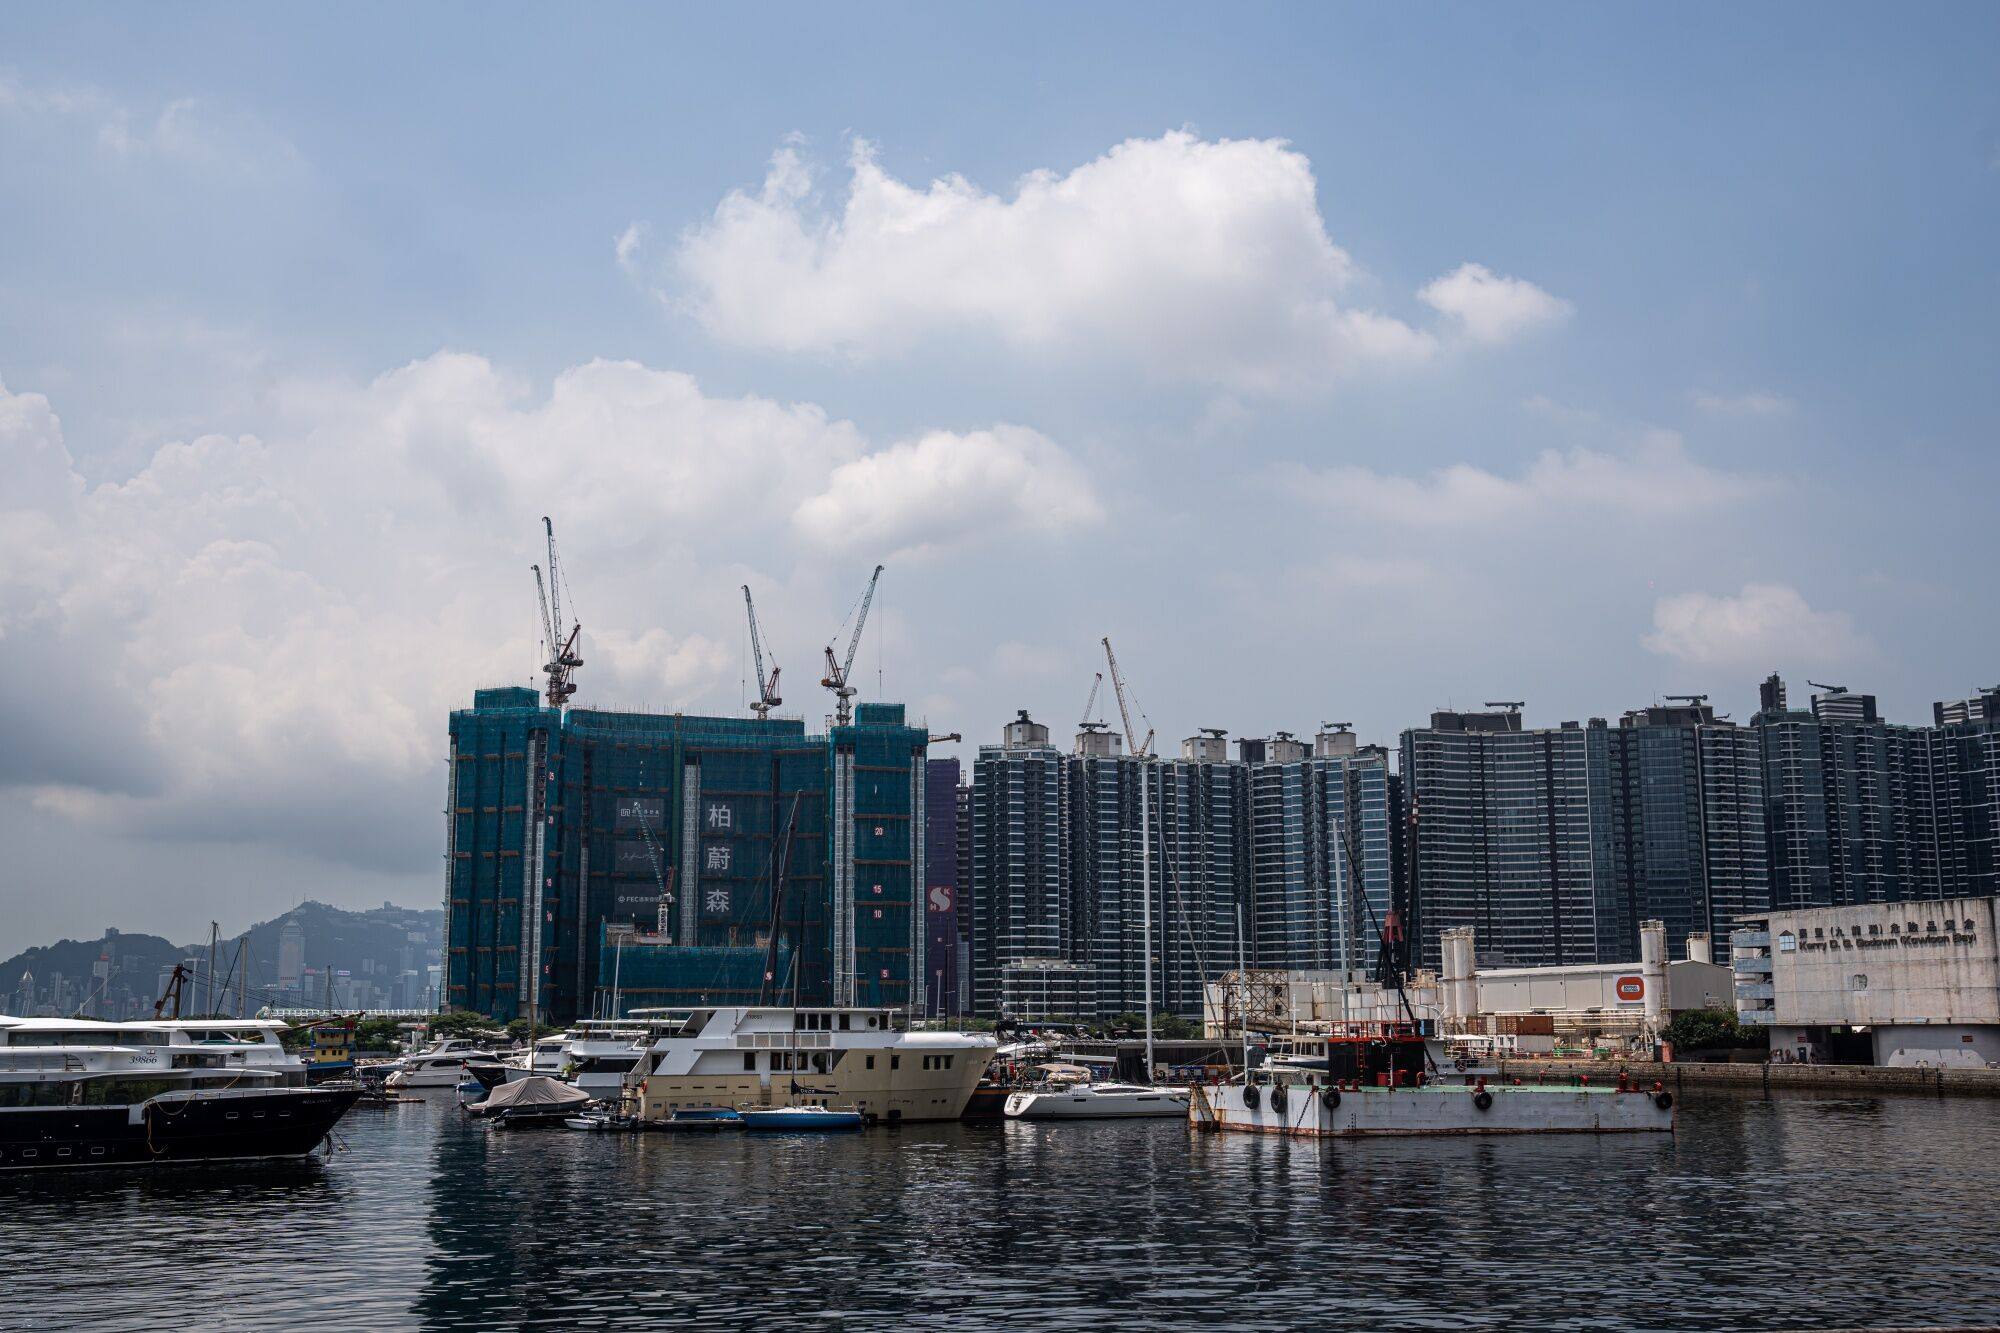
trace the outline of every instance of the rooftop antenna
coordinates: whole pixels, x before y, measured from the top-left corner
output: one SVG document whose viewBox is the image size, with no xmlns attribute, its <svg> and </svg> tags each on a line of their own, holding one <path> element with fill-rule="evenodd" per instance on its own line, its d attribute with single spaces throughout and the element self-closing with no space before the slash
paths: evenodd
<svg viewBox="0 0 2000 1333">
<path fill-rule="evenodd" d="M 544 641 L 551 655 L 543 670 L 547 676 L 546 696 L 549 707 L 560 709 L 578 688 L 570 677 L 584 663 L 576 650 L 581 626 L 573 621 L 566 637 L 562 632 L 563 614 L 561 599 L 563 583 L 551 518 L 544 516 L 547 552 L 547 578 L 540 565 L 533 565 L 541 611 Z"/>
<path fill-rule="evenodd" d="M 844 661 L 836 659 L 833 646 L 829 644 L 825 649 L 826 675 L 820 683 L 834 693 L 836 698 L 835 726 L 848 726 L 852 719 L 852 699 L 857 692 L 848 681 L 870 607 L 884 566 L 878 564 L 860 601 L 853 632 L 848 645 Z"/>
<path fill-rule="evenodd" d="M 746 583 L 742 589 L 746 607 L 757 682 L 758 699 L 749 706 L 760 722 L 767 720 L 769 711 L 782 703 L 778 690 L 780 668 L 774 659 L 767 676 L 758 623 L 750 588 Z"/>
</svg>

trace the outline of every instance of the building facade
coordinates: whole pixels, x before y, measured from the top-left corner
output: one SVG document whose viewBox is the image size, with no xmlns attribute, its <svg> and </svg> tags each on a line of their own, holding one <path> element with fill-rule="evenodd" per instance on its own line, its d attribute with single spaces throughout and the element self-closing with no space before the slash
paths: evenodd
<svg viewBox="0 0 2000 1333">
<path fill-rule="evenodd" d="M 1518 706 L 1477 713 L 1434 712 L 1428 727 L 1406 731 L 1401 739 L 1401 772 L 1411 809 L 1410 886 L 1414 962 L 1433 971 L 1441 965 L 1443 932 L 1459 928 L 1474 929 L 1484 966 L 1535 967 L 1597 962 L 1620 928 L 1610 860 L 1609 736 L 1604 724 L 1523 730 Z"/>
<path fill-rule="evenodd" d="M 921 1002 L 926 942 L 921 900 L 926 732 L 905 726 L 899 705 L 861 704 L 854 725 L 811 737 L 799 721 L 543 709 L 532 690 L 479 690 L 472 708 L 452 714 L 444 1006 L 558 1024 L 607 1009 L 615 992 L 621 1009 L 700 1002 L 753 1002 L 771 987 L 803 1001 L 895 1005 Z"/>
</svg>

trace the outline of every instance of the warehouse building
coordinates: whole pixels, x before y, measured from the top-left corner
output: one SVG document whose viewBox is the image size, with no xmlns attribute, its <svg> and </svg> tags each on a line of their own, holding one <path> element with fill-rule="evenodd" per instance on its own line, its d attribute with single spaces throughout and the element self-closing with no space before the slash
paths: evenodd
<svg viewBox="0 0 2000 1333">
<path fill-rule="evenodd" d="M 1769 1029 L 1774 1057 L 1819 1062 L 1912 1066 L 1983 1067 L 2000 1063 L 2000 948 L 1996 948 L 1994 899 L 1975 897 L 1776 912 L 1742 922 L 1735 934 L 1734 973 L 1738 1020 Z"/>
</svg>

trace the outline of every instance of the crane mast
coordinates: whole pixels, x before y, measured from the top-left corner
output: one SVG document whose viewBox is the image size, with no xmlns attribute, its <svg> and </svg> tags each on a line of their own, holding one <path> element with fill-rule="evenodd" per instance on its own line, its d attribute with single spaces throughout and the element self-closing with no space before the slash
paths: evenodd
<svg viewBox="0 0 2000 1333">
<path fill-rule="evenodd" d="M 750 706 L 760 721 L 767 720 L 769 711 L 783 702 L 778 693 L 778 683 L 781 669 L 774 660 L 767 677 L 765 667 L 760 632 L 750 589 L 747 584 L 742 587 L 745 602 L 757 681 L 758 697 Z"/>
<path fill-rule="evenodd" d="M 1106 653 L 1109 672 L 1120 712 L 1127 745 L 1135 756 L 1143 757 L 1150 753 L 1155 733 L 1150 727 L 1142 742 L 1136 733 L 1127 697 L 1127 688 L 1109 639 L 1105 637 L 1102 641 Z"/>
<path fill-rule="evenodd" d="M 835 725 L 846 726 L 852 721 L 852 700 L 856 691 L 849 682 L 852 669 L 867 617 L 884 566 L 878 564 L 860 601 L 853 631 L 843 660 L 836 659 L 833 646 L 829 644 L 825 649 L 826 675 L 820 683 L 836 695 Z"/>
<path fill-rule="evenodd" d="M 577 687 L 572 679 L 573 673 L 584 663 L 576 650 L 581 628 L 580 623 L 572 623 L 566 637 L 563 632 L 564 619 L 561 601 L 562 580 L 558 555 L 551 518 L 544 516 L 547 552 L 547 576 L 545 581 L 542 566 L 533 564 L 545 643 L 551 656 L 542 668 L 547 676 L 546 698 L 550 707 L 559 709 L 576 693 Z"/>
</svg>

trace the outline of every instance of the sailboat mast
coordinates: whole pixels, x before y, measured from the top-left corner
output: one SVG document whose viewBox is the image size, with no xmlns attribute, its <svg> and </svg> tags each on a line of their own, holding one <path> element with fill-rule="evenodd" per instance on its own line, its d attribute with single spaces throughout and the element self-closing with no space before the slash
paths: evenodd
<svg viewBox="0 0 2000 1333">
<path fill-rule="evenodd" d="M 1150 768 L 1151 756 L 1141 755 L 1139 768 L 1140 782 L 1142 852 L 1141 858 L 1142 930 L 1144 945 L 1142 953 L 1144 984 L 1145 1076 L 1143 1082 L 1150 1086 L 1154 1080 L 1154 1050 L 1152 969 L 1153 965 L 1153 938 L 1151 904 Z"/>
</svg>

